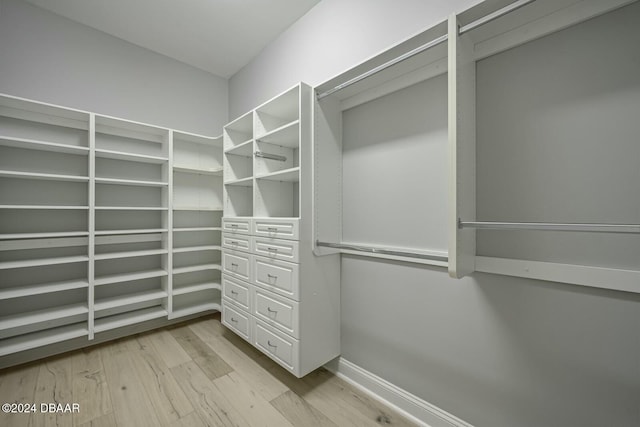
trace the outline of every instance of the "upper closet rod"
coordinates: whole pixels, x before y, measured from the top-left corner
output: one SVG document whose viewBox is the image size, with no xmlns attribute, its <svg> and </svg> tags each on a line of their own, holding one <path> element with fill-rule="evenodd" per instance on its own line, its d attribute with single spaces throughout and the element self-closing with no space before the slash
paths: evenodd
<svg viewBox="0 0 640 427">
<path fill-rule="evenodd" d="M 476 221 L 464 221 L 458 220 L 458 227 L 461 229 L 465 228 L 482 229 L 507 230 L 546 230 L 557 231 L 580 232 L 617 233 L 625 233 L 640 234 L 640 224 L 595 224 L 573 223 L 550 223 L 528 222 L 498 222 Z"/>
<path fill-rule="evenodd" d="M 448 257 L 445 256 L 426 254 L 388 249 L 383 249 L 343 243 L 332 243 L 316 241 L 317 246 L 334 248 L 339 249 L 343 249 L 356 251 L 377 254 L 423 259 L 435 261 L 448 262 Z"/>
<path fill-rule="evenodd" d="M 448 40 L 448 35 L 445 34 L 412 50 L 382 64 L 324 92 L 317 95 L 317 99 L 320 100 L 373 75 L 385 69 L 397 64 L 418 54 L 430 48 L 438 45 Z M 537 0 L 519 0 L 494 12 L 459 28 L 459 33 L 462 34 L 494 20 L 506 14 Z"/>
</svg>

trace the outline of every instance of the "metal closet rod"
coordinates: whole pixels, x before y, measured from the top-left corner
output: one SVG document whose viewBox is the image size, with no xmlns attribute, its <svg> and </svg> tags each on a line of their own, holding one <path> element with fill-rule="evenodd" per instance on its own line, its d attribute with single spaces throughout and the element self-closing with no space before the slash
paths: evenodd
<svg viewBox="0 0 640 427">
<path fill-rule="evenodd" d="M 448 35 L 445 34 L 395 58 L 388 61 L 345 82 L 317 95 L 317 99 L 320 100 L 367 78 L 375 74 L 412 57 L 426 50 L 436 46 L 448 40 Z M 462 34 L 494 20 L 506 14 L 537 0 L 519 0 L 494 12 L 459 28 L 459 34 Z"/>
<path fill-rule="evenodd" d="M 551 223 L 529 222 L 499 222 L 477 221 L 464 221 L 458 220 L 458 228 L 462 229 L 466 228 L 479 229 L 508 230 L 548 230 L 555 231 L 578 232 L 615 233 L 623 233 L 640 234 L 640 224 L 597 224 L 575 223 Z"/>
<path fill-rule="evenodd" d="M 401 251 L 389 249 L 383 249 L 344 243 L 332 243 L 319 241 L 315 241 L 317 246 L 340 249 L 344 249 L 362 252 L 395 256 L 415 258 L 437 261 L 448 262 L 448 257 L 446 256 L 431 255 L 405 251 Z"/>
<path fill-rule="evenodd" d="M 273 160 L 285 162 L 287 159 L 285 156 L 260 152 L 261 151 L 256 151 L 254 154 L 255 157 L 263 158 Z"/>
</svg>

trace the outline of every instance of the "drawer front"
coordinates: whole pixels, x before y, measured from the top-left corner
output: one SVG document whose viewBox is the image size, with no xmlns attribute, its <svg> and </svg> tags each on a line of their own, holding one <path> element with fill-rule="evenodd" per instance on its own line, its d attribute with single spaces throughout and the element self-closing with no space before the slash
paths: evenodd
<svg viewBox="0 0 640 427">
<path fill-rule="evenodd" d="M 247 235 L 240 235 L 236 233 L 226 233 L 226 232 L 222 234 L 222 244 L 223 248 L 231 250 L 238 250 L 247 252 L 251 252 L 251 238 Z"/>
<path fill-rule="evenodd" d="M 255 284 L 275 293 L 292 299 L 299 302 L 299 294 L 298 277 L 299 273 L 298 264 L 290 263 L 282 261 L 271 260 L 263 257 L 253 256 L 253 266 L 255 274 Z"/>
<path fill-rule="evenodd" d="M 242 313 L 242 311 L 233 307 L 232 303 L 225 299 L 223 299 L 222 310 L 222 323 L 237 334 L 247 341 L 252 342 L 251 325 L 250 315 Z"/>
<path fill-rule="evenodd" d="M 224 232 L 235 234 L 245 234 L 247 235 L 251 233 L 251 219 L 247 218 L 238 218 L 232 217 L 230 218 L 222 218 L 222 228 Z"/>
<path fill-rule="evenodd" d="M 253 235 L 263 237 L 287 239 L 298 240 L 299 238 L 299 219 L 282 219 L 264 218 L 262 219 L 254 219 L 253 224 Z"/>
<path fill-rule="evenodd" d="M 254 287 L 254 309 L 253 314 L 259 319 L 271 326 L 279 329 L 295 338 L 299 338 L 299 306 L 297 302 L 275 295 L 271 292 Z"/>
<path fill-rule="evenodd" d="M 249 282 L 251 281 L 251 276 L 250 271 L 251 267 L 250 262 L 251 257 L 249 254 L 237 253 L 231 254 L 223 250 L 222 259 L 223 257 L 223 272 L 237 278 L 239 278 Z"/>
<path fill-rule="evenodd" d="M 253 243 L 252 248 L 253 253 L 271 259 L 278 259 L 296 263 L 299 261 L 298 250 L 299 245 L 298 241 L 290 240 L 266 238 L 264 237 L 253 237 L 252 239 Z"/>
<path fill-rule="evenodd" d="M 296 374 L 299 369 L 298 365 L 299 355 L 298 341 L 274 330 L 267 325 L 257 320 L 254 320 L 255 324 L 254 333 L 255 331 L 254 341 L 254 345 L 263 352 L 280 364 L 291 371 Z"/>
<path fill-rule="evenodd" d="M 222 280 L 223 296 L 232 301 L 241 308 L 248 312 L 252 312 L 252 307 L 250 295 L 250 285 L 226 275 L 223 275 Z"/>
</svg>

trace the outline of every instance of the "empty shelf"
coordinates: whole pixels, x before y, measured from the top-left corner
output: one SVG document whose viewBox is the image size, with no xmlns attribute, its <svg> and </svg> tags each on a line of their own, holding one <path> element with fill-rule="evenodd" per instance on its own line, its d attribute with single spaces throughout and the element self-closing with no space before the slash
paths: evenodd
<svg viewBox="0 0 640 427">
<path fill-rule="evenodd" d="M 222 227 L 179 227 L 173 229 L 173 232 L 185 232 L 204 231 L 222 231 Z"/>
<path fill-rule="evenodd" d="M 95 180 L 96 184 L 118 185 L 137 186 L 144 186 L 159 187 L 168 186 L 167 182 L 152 181 L 136 180 L 127 179 L 105 178 L 98 178 L 98 176 Z"/>
<path fill-rule="evenodd" d="M 173 249 L 173 253 L 180 253 L 191 252 L 202 251 L 221 250 L 221 246 L 215 245 L 208 245 L 204 246 L 195 246 L 187 247 L 175 248 Z"/>
<path fill-rule="evenodd" d="M 94 331 L 97 333 L 133 324 L 135 324 L 162 317 L 167 316 L 166 310 L 159 306 L 141 310 L 137 310 L 121 314 L 106 317 L 95 320 Z"/>
<path fill-rule="evenodd" d="M 138 303 L 167 297 L 167 292 L 160 290 L 152 290 L 154 291 L 149 291 L 127 294 L 95 301 L 94 308 L 95 312 L 112 308 L 121 307 Z"/>
<path fill-rule="evenodd" d="M 167 254 L 169 250 L 163 249 L 150 249 L 152 250 L 130 251 L 107 253 L 96 254 L 95 257 L 96 260 L 104 260 L 122 258 L 140 257 L 145 256 Z"/>
<path fill-rule="evenodd" d="M 129 211 L 133 210 L 140 211 L 164 211 L 169 209 L 165 207 L 147 207 L 139 206 L 141 207 L 133 206 L 96 206 L 95 209 L 98 210 L 116 210 Z"/>
<path fill-rule="evenodd" d="M 215 303 L 211 302 L 212 303 L 203 303 L 173 310 L 171 317 L 171 319 L 187 316 L 193 314 L 212 310 L 221 311 L 221 307 L 219 303 Z"/>
<path fill-rule="evenodd" d="M 174 296 L 176 295 L 180 295 L 197 292 L 205 290 L 216 290 L 214 289 L 221 290 L 221 284 L 216 282 L 206 282 L 202 283 L 178 287 L 174 287 L 172 292 Z"/>
<path fill-rule="evenodd" d="M 90 208 L 87 206 L 72 206 L 50 205 L 0 205 L 0 209 L 13 209 L 36 210 L 87 210 Z"/>
<path fill-rule="evenodd" d="M 5 136 L 0 136 L 0 146 L 13 147 L 25 149 L 30 149 L 53 152 L 82 155 L 89 155 L 89 147 L 75 146 L 70 145 L 37 140 L 13 137 Z"/>
<path fill-rule="evenodd" d="M 223 172 L 223 168 L 217 169 L 202 169 L 189 167 L 175 166 L 175 164 L 173 168 L 174 172 L 178 172 L 194 174 L 208 175 L 217 176 L 222 176 Z"/>
<path fill-rule="evenodd" d="M 158 269 L 159 270 L 151 270 L 135 272 L 110 275 L 98 277 L 95 280 L 95 285 L 97 286 L 109 284 L 114 283 L 118 283 L 151 278 L 167 276 L 168 274 L 166 271 Z"/>
<path fill-rule="evenodd" d="M 258 141 L 290 148 L 299 148 L 299 120 L 295 120 L 271 131 L 257 138 Z"/>
<path fill-rule="evenodd" d="M 173 270 L 173 274 L 178 274 L 210 270 L 221 270 L 221 264 L 202 264 L 200 265 L 189 266 L 174 268 Z"/>
<path fill-rule="evenodd" d="M 84 280 L 73 280 L 69 281 L 59 282 L 21 286 L 10 288 L 0 289 L 0 300 L 50 293 L 82 288 L 88 288 L 88 281 Z"/>
<path fill-rule="evenodd" d="M 271 173 L 259 176 L 256 176 L 257 179 L 261 179 L 265 180 L 287 182 L 299 182 L 299 174 L 300 168 L 296 167 Z"/>
<path fill-rule="evenodd" d="M 69 175 L 51 174 L 47 173 L 25 172 L 18 171 L 0 170 L 0 177 L 12 178 L 35 179 L 45 180 L 62 181 L 83 181 L 88 182 L 90 177 L 84 176 Z"/>
<path fill-rule="evenodd" d="M 0 240 L 21 239 L 44 238 L 70 237 L 85 236 L 89 235 L 89 231 L 79 231 L 75 232 L 71 231 L 72 232 L 54 232 L 32 233 L 24 233 L 4 234 L 0 234 Z"/>
<path fill-rule="evenodd" d="M 83 314 L 88 313 L 88 306 L 84 303 L 78 303 L 69 305 L 51 308 L 7 316 L 0 318 L 0 330 L 5 330 L 23 326 L 36 324 Z"/>
<path fill-rule="evenodd" d="M 208 206 L 174 206 L 173 209 L 175 211 L 222 211 L 223 209 L 222 207 Z"/>
<path fill-rule="evenodd" d="M 230 154 L 245 157 L 252 157 L 253 153 L 253 140 L 249 138 L 249 140 L 230 148 L 225 151 L 226 154 Z"/>
<path fill-rule="evenodd" d="M 225 185 L 234 186 L 238 186 L 251 187 L 253 184 L 253 177 L 248 177 L 244 178 L 235 180 L 227 181 L 224 182 Z"/>
<path fill-rule="evenodd" d="M 95 235 L 103 236 L 104 235 L 116 235 L 137 234 L 148 234 L 157 233 L 168 232 L 168 229 L 132 229 L 128 230 L 127 229 L 123 230 L 100 230 L 95 232 Z"/>
<path fill-rule="evenodd" d="M 89 256 L 71 256 L 67 257 L 44 258 L 40 259 L 24 260 L 10 261 L 0 262 L 0 270 L 5 269 L 31 267 L 51 265 L 73 263 L 81 262 L 85 262 L 89 260 Z"/>
<path fill-rule="evenodd" d="M 103 158 L 115 159 L 117 160 L 134 161 L 145 163 L 149 163 L 160 164 L 168 161 L 168 157 L 154 156 L 133 153 L 110 150 L 100 149 L 96 149 L 95 152 L 96 157 Z"/>
<path fill-rule="evenodd" d="M 0 347 L 0 356 L 1 356 L 60 342 L 88 335 L 88 331 L 86 322 L 81 323 L 53 328 L 45 330 L 17 336 L 2 340 L 2 344 Z"/>
</svg>

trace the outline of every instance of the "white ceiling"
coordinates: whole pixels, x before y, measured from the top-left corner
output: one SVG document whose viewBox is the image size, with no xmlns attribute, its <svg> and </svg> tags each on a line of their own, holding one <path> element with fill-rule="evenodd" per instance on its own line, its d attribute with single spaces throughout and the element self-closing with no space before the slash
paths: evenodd
<svg viewBox="0 0 640 427">
<path fill-rule="evenodd" d="M 321 0 L 26 0 L 33 4 L 129 42 L 167 56 L 225 78 L 232 76 L 255 56 L 270 42 Z"/>
</svg>

